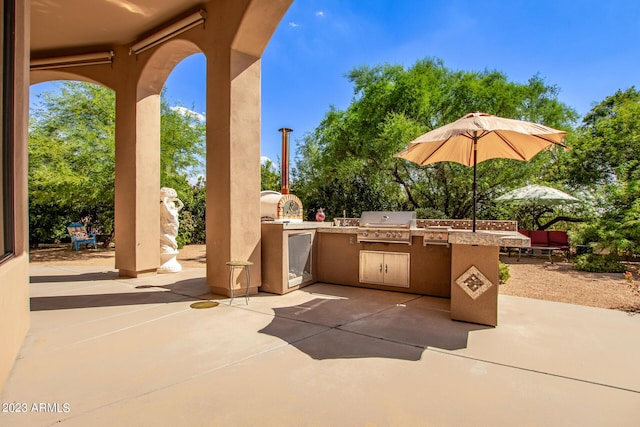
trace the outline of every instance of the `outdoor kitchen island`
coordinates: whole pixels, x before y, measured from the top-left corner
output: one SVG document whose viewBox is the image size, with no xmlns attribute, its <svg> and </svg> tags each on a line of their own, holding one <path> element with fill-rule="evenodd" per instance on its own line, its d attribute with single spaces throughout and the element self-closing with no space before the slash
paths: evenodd
<svg viewBox="0 0 640 427">
<path fill-rule="evenodd" d="M 363 228 L 358 226 L 338 226 L 325 222 L 317 223 L 306 222 L 302 223 L 262 223 L 263 245 L 262 292 L 285 293 L 311 283 L 320 282 L 447 298 L 451 299 L 451 319 L 494 326 L 497 324 L 498 268 L 499 246 L 528 247 L 530 240 L 517 232 L 453 230 L 445 227 L 410 227 L 407 239 L 404 234 L 400 243 L 394 239 L 388 242 L 362 241 Z M 307 267 L 302 281 L 295 279 L 296 273 L 289 277 L 287 261 L 291 256 L 286 253 L 287 242 L 291 235 L 306 235 L 309 247 Z M 392 235 L 400 232 L 384 230 L 384 235 Z"/>
</svg>

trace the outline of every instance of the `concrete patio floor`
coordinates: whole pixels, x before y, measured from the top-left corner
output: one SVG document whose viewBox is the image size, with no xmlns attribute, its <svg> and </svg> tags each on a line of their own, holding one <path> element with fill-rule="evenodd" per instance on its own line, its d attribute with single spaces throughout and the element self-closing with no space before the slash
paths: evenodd
<svg viewBox="0 0 640 427">
<path fill-rule="evenodd" d="M 499 300 L 499 325 L 497 329 L 449 320 L 449 300 L 397 293 L 322 284 L 316 284 L 282 296 L 260 293 L 246 305 L 244 298 L 229 299 L 209 294 L 202 269 L 187 269 L 177 274 L 125 280 L 103 266 L 31 266 L 31 327 L 13 370 L 0 396 L 4 410 L 27 407 L 26 413 L 0 412 L 1 426 L 334 426 L 626 426 L 637 426 L 640 419 L 640 317 L 616 311 L 500 295 Z M 194 309 L 190 304 L 209 299 L 221 302 L 216 308 Z"/>
</svg>

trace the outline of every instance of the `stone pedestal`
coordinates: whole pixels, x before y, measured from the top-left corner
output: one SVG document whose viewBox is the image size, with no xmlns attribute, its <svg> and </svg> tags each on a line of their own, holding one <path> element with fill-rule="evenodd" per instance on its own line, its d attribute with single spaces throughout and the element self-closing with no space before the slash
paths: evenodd
<svg viewBox="0 0 640 427">
<path fill-rule="evenodd" d="M 176 250 L 175 252 L 165 253 L 160 253 L 160 262 L 161 264 L 157 271 L 159 273 L 174 273 L 178 272 L 182 270 L 182 266 L 177 260 L 176 258 L 179 252 Z"/>
</svg>

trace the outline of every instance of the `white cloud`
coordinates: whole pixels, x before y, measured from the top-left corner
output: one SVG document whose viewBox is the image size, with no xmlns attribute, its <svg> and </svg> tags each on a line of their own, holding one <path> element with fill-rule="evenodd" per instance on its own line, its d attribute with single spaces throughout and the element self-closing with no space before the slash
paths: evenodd
<svg viewBox="0 0 640 427">
<path fill-rule="evenodd" d="M 206 121 L 206 119 L 205 115 L 198 113 L 187 108 L 182 106 L 174 106 L 169 108 L 171 109 L 171 110 L 179 113 L 183 115 L 184 116 L 194 118 L 202 122 Z"/>
<path fill-rule="evenodd" d="M 316 17 L 323 17 L 325 16 L 325 12 L 323 11 L 317 11 L 315 14 Z"/>
<path fill-rule="evenodd" d="M 287 24 L 292 28 L 295 28 L 300 27 L 298 26 L 300 25 L 295 22 L 292 21 Z"/>
<path fill-rule="evenodd" d="M 265 156 L 261 156 L 260 159 L 260 163 L 262 164 L 266 164 L 267 161 L 271 161 L 273 164 L 273 162 L 269 157 Z"/>
</svg>

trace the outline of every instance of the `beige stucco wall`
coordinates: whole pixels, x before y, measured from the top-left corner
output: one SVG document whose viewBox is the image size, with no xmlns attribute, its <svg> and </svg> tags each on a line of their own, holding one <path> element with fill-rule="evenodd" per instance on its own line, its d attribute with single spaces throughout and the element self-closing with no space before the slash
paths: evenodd
<svg viewBox="0 0 640 427">
<path fill-rule="evenodd" d="M 24 252 L 21 256 L 0 265 L 0 390 L 4 384 L 20 348 L 29 327 L 29 297 L 28 274 L 28 256 Z"/>
<path fill-rule="evenodd" d="M 16 1 L 16 39 L 15 60 L 16 68 L 14 93 L 15 97 L 14 126 L 14 179 L 15 197 L 14 201 L 15 223 L 15 248 L 16 256 L 0 265 L 0 390 L 4 384 L 29 327 L 29 313 L 28 238 L 27 172 L 27 139 L 29 75 L 28 71 L 29 45 L 28 14 L 29 2 Z"/>
<path fill-rule="evenodd" d="M 128 55 L 128 46 L 112 46 L 116 55 L 113 64 L 29 72 L 29 2 L 16 1 L 16 38 L 15 191 L 16 256 L 0 265 L 0 389 L 9 373 L 29 325 L 27 138 L 29 84 L 61 79 L 93 82 L 114 89 L 116 96 L 116 265 L 122 275 L 136 276 L 154 272 L 159 265 L 159 178 L 160 92 L 171 71 L 182 59 L 196 52 L 203 52 L 207 58 L 207 171 L 209 197 L 207 201 L 207 280 L 211 288 L 228 294 L 228 272 L 225 262 L 231 259 L 250 259 L 256 264 L 252 270 L 252 292 L 256 292 L 261 280 L 260 225 L 260 56 L 292 0 L 230 0 L 208 2 L 203 5 L 209 17 L 206 25 L 197 27 L 164 44 L 137 55 Z"/>
<path fill-rule="evenodd" d="M 98 66 L 32 73 L 32 82 L 56 78 L 73 78 L 102 84 L 116 91 L 116 173 L 115 196 L 116 219 L 116 267 L 121 275 L 134 277 L 155 272 L 159 265 L 158 246 L 158 225 L 148 219 L 159 217 L 159 94 L 169 74 L 183 58 L 200 51 L 207 57 L 207 153 L 206 157 L 208 190 L 207 205 L 207 281 L 214 292 L 228 294 L 228 270 L 224 262 L 234 259 L 251 260 L 255 264 L 252 270 L 252 289 L 261 284 L 260 223 L 259 195 L 260 187 L 260 56 L 291 1 L 236 0 L 225 2 L 210 2 L 203 5 L 209 16 L 205 25 L 196 27 L 163 44 L 137 55 L 128 55 L 127 46 L 116 47 L 113 65 Z M 239 278 L 238 286 L 245 286 Z"/>
<path fill-rule="evenodd" d="M 228 0 L 203 3 L 209 17 L 205 26 L 196 27 L 172 40 L 138 55 L 128 55 L 128 46 L 112 46 L 115 56 L 113 64 L 29 72 L 29 2 L 16 1 L 17 23 L 15 151 L 15 202 L 16 256 L 0 265 L 0 388 L 5 381 L 29 326 L 27 160 L 28 88 L 30 84 L 54 80 L 78 80 L 101 84 L 116 91 L 116 265 L 122 275 L 136 276 L 154 272 L 159 265 L 159 94 L 172 69 L 184 58 L 196 52 L 203 52 L 207 58 L 207 174 L 209 184 L 207 204 L 207 280 L 211 288 L 228 294 L 226 261 L 232 259 L 250 259 L 256 264 L 252 270 L 252 293 L 261 282 L 260 223 L 259 193 L 260 189 L 260 56 L 292 0 Z"/>
</svg>

